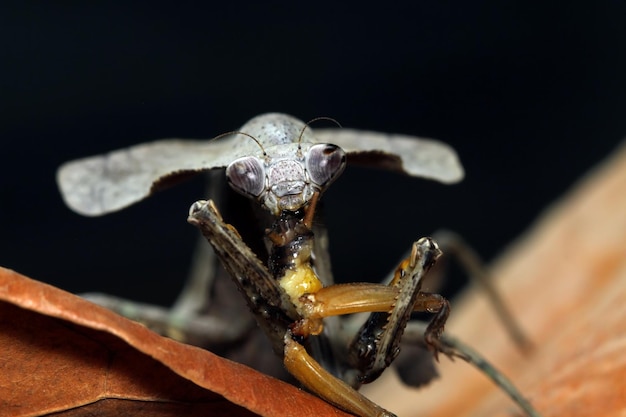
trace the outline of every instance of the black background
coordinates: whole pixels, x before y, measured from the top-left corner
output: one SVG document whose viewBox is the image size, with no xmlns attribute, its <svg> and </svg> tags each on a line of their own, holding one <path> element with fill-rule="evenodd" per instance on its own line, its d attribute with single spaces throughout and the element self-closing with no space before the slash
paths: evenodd
<svg viewBox="0 0 626 417">
<path fill-rule="evenodd" d="M 420 2 L 375 4 L 228 2 L 126 4 L 107 2 L 31 2 L 0 6 L 1 77 L 0 264 L 74 292 L 97 290 L 164 304 L 171 303 L 182 284 L 197 231 L 185 222 L 189 205 L 202 196 L 202 182 L 195 181 L 163 193 L 130 209 L 100 218 L 83 218 L 64 207 L 55 185 L 55 169 L 64 161 L 164 137 L 208 138 L 239 127 L 252 116 L 269 111 L 283 111 L 305 120 L 327 115 L 350 127 L 434 137 L 451 144 L 459 153 L 468 175 L 461 185 L 448 186 L 362 169 L 349 169 L 325 196 L 336 275 L 352 280 L 375 280 L 386 273 L 415 239 L 443 226 L 458 231 L 489 260 L 524 230 L 542 210 L 617 145 L 626 132 L 626 23 L 624 2 L 561 2 L 562 6 L 531 2 Z"/>
</svg>

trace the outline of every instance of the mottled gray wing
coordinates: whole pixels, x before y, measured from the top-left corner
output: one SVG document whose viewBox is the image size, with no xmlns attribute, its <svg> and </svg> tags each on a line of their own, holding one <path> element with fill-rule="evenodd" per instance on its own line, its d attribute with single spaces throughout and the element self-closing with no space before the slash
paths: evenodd
<svg viewBox="0 0 626 417">
<path fill-rule="evenodd" d="M 193 174 L 212 169 L 223 168 L 234 159 L 251 152 L 247 145 L 258 151 L 258 146 L 254 142 L 244 143 L 233 143 L 234 135 L 213 141 L 205 140 L 201 141 L 174 139 L 166 139 L 138 145 L 101 155 L 76 160 L 63 164 L 57 172 L 57 181 L 66 204 L 75 211 L 86 216 L 98 216 L 121 209 L 147 197 L 157 190 L 165 188 Z"/>
<path fill-rule="evenodd" d="M 454 183 L 460 181 L 464 175 L 464 171 L 456 153 L 451 147 L 437 140 L 420 138 L 411 136 L 347 129 L 336 129 L 314 129 L 314 135 L 319 142 L 336 144 L 348 152 L 348 163 L 364 165 L 403 173 L 408 175 L 436 180 L 445 183 Z"/>
</svg>

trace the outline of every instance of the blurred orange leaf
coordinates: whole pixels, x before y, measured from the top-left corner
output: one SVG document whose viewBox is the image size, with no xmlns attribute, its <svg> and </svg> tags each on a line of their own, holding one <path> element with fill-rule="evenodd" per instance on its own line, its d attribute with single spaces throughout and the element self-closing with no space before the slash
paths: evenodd
<svg viewBox="0 0 626 417">
<path fill-rule="evenodd" d="M 0 268 L 0 415 L 25 416 L 59 415 L 72 417 L 85 415 L 112 416 L 249 416 L 255 413 L 268 416 L 321 416 L 347 416 L 325 402 L 290 385 L 259 373 L 247 367 L 221 358 L 207 351 L 162 337 L 141 325 L 73 295 L 43 283 L 32 280 L 8 269 Z"/>
<path fill-rule="evenodd" d="M 462 340 L 482 354 L 509 376 L 544 417 L 626 416 L 626 143 L 614 155 L 583 179 L 573 190 L 544 214 L 530 231 L 507 250 L 492 268 L 492 274 L 513 312 L 535 344 L 534 350 L 527 355 L 520 354 L 507 337 L 480 290 L 473 289 L 454 301 L 446 332 Z M 520 410 L 483 375 L 467 364 L 442 360 L 440 366 L 441 378 L 418 392 L 401 386 L 391 372 L 383 375 L 385 390 L 369 392 L 371 398 L 403 416 L 455 417 L 486 416 L 520 416 Z"/>
</svg>

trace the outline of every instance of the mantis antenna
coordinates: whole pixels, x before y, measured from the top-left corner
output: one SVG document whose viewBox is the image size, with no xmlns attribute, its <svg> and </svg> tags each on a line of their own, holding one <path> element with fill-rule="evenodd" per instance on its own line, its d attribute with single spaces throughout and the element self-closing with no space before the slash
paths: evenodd
<svg viewBox="0 0 626 417">
<path fill-rule="evenodd" d="M 248 137 L 254 141 L 260 148 L 262 150 L 264 158 L 268 156 L 264 148 L 258 139 L 257 139 L 253 136 L 247 133 L 240 131 L 230 131 L 221 134 L 211 139 L 211 141 L 213 141 L 219 139 L 223 137 L 228 136 L 235 134 L 240 134 Z"/>
<path fill-rule="evenodd" d="M 321 117 L 317 117 L 307 122 L 306 122 L 301 131 L 298 140 L 298 149 L 300 152 L 301 148 L 301 143 L 303 135 L 306 129 L 313 123 L 320 120 L 327 120 L 335 123 L 340 129 L 342 126 L 336 119 L 328 117 L 322 116 Z"/>
</svg>

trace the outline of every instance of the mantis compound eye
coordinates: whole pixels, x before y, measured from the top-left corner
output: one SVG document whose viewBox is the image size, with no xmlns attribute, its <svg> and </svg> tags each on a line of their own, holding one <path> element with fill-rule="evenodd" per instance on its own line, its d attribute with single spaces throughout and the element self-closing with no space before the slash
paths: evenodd
<svg viewBox="0 0 626 417">
<path fill-rule="evenodd" d="M 226 167 L 226 177 L 231 187 L 242 194 L 254 197 L 258 197 L 265 189 L 265 170 L 263 162 L 259 158 L 253 157 L 243 157 L 235 160 Z"/>
<path fill-rule="evenodd" d="M 307 153 L 306 162 L 306 167 L 312 182 L 321 187 L 327 186 L 342 173 L 346 165 L 346 154 L 344 150 L 338 146 L 330 144 L 318 144 L 311 147 Z"/>
</svg>

